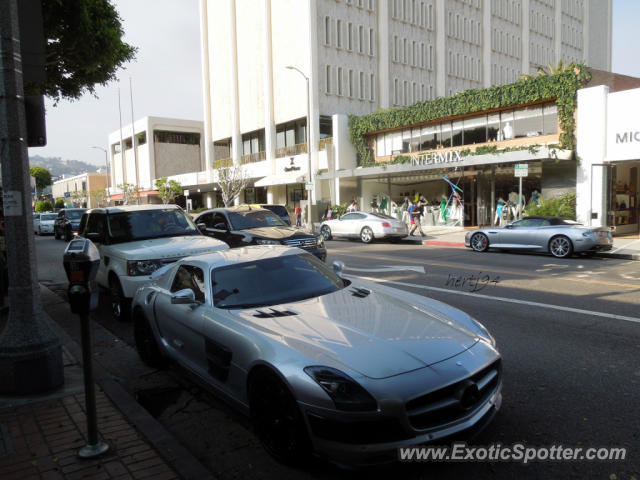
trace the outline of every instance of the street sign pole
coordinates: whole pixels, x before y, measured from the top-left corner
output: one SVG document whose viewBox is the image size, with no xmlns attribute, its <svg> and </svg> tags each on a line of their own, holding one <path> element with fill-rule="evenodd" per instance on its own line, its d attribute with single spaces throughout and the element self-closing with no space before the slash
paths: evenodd
<svg viewBox="0 0 640 480">
<path fill-rule="evenodd" d="M 521 218 L 522 214 L 522 210 L 519 208 L 521 204 L 522 200 L 522 178 L 524 177 L 519 177 L 519 191 L 518 202 L 518 206 L 517 210 L 519 213 L 518 217 Z"/>
<path fill-rule="evenodd" d="M 521 218 L 522 209 L 520 208 L 522 204 L 522 178 L 528 176 L 528 164 L 515 164 L 514 169 L 514 176 L 519 178 L 519 189 L 517 210 L 518 212 L 518 218 Z"/>
</svg>

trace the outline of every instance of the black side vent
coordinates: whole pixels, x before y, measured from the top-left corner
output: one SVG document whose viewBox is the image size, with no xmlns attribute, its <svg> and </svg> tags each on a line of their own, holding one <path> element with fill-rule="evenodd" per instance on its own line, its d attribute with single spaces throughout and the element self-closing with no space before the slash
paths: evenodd
<svg viewBox="0 0 640 480">
<path fill-rule="evenodd" d="M 362 288 L 353 288 L 351 291 L 352 295 L 359 298 L 364 298 L 368 296 L 371 292 L 370 290 Z"/>
<path fill-rule="evenodd" d="M 254 317 L 261 318 L 271 318 L 280 317 L 293 316 L 298 315 L 297 313 L 292 311 L 288 310 L 279 311 L 272 308 L 268 311 L 264 311 L 258 310 L 253 315 Z"/>
</svg>

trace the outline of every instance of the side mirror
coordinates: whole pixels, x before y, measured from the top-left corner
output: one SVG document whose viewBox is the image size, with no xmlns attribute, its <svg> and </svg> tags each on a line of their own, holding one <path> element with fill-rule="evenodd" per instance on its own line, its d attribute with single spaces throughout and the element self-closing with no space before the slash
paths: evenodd
<svg viewBox="0 0 640 480">
<path fill-rule="evenodd" d="M 84 235 L 84 237 L 96 243 L 104 243 L 104 235 L 100 233 L 96 232 L 89 232 Z"/>
<path fill-rule="evenodd" d="M 195 293 L 190 289 L 184 289 L 176 292 L 171 296 L 171 304 L 180 304 L 191 305 L 197 303 L 195 297 Z"/>
<path fill-rule="evenodd" d="M 344 263 L 340 261 L 334 261 L 332 264 L 333 271 L 339 276 L 340 276 L 341 278 L 344 267 Z"/>
</svg>

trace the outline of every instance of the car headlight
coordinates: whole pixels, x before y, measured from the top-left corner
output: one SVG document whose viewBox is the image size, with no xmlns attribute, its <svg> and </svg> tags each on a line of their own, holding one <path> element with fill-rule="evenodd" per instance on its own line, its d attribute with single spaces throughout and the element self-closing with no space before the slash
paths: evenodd
<svg viewBox="0 0 640 480">
<path fill-rule="evenodd" d="M 317 382 L 332 399 L 337 409 L 347 411 L 371 411 L 377 409 L 377 402 L 367 391 L 354 380 L 344 373 L 334 368 L 322 366 L 311 366 L 304 368 L 305 373 Z"/>
<path fill-rule="evenodd" d="M 279 245 L 282 243 L 281 242 L 277 240 L 267 239 L 257 239 L 256 242 L 259 245 Z"/>
<path fill-rule="evenodd" d="M 159 260 L 136 260 L 132 261 L 127 261 L 127 276 L 140 276 L 149 275 L 159 268 L 164 264 Z"/>
<path fill-rule="evenodd" d="M 586 232 L 582 232 L 582 236 L 587 238 L 595 236 L 594 233 L 595 232 L 587 231 Z"/>
<path fill-rule="evenodd" d="M 317 246 L 322 248 L 323 246 L 324 248 L 324 237 L 321 235 L 317 237 Z"/>
</svg>

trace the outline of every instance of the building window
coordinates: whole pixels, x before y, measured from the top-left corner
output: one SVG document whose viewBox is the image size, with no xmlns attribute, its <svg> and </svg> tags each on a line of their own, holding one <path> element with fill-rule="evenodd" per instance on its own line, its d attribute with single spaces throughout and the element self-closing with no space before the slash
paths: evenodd
<svg viewBox="0 0 640 480">
<path fill-rule="evenodd" d="M 414 40 L 412 43 L 412 60 L 411 62 L 412 66 L 416 66 L 417 64 L 417 50 L 416 43 Z"/>
<path fill-rule="evenodd" d="M 397 35 L 395 36 L 394 37 L 394 42 L 393 57 L 393 61 L 398 62 L 398 39 Z"/>
<path fill-rule="evenodd" d="M 342 22 L 341 20 L 337 20 L 336 24 L 337 40 L 337 46 L 338 48 L 342 48 Z"/>
<path fill-rule="evenodd" d="M 399 104 L 399 82 L 397 78 L 395 79 L 394 80 L 394 104 L 397 105 Z"/>
<path fill-rule="evenodd" d="M 369 29 L 369 55 L 373 56 L 374 54 L 374 46 L 375 42 L 374 35 L 374 31 L 373 29 Z"/>
<path fill-rule="evenodd" d="M 359 44 L 358 49 L 359 53 L 363 53 L 364 51 L 364 27 L 361 25 L 358 30 L 358 40 Z"/>
<path fill-rule="evenodd" d="M 365 92 L 364 73 L 360 71 L 359 76 L 359 98 L 364 100 L 365 96 Z"/>
<path fill-rule="evenodd" d="M 353 70 L 349 70 L 348 77 L 348 83 L 349 81 L 348 88 L 349 88 L 348 93 L 349 97 L 353 98 L 354 94 L 353 89 L 354 88 L 353 81 Z"/>
<path fill-rule="evenodd" d="M 352 23 L 349 23 L 348 26 L 348 50 L 351 51 L 353 50 L 353 27 Z"/>
<path fill-rule="evenodd" d="M 181 132 L 158 130 L 154 130 L 154 143 L 170 143 L 179 144 L 200 145 L 200 134 L 198 133 Z M 125 149 L 130 148 L 131 138 L 127 140 L 129 146 L 125 146 Z"/>
<path fill-rule="evenodd" d="M 332 66 L 328 65 L 326 67 L 326 93 L 329 94 L 331 93 L 331 67 Z"/>
<path fill-rule="evenodd" d="M 417 97 L 417 86 L 416 82 L 413 82 L 412 87 L 412 103 L 414 103 L 418 100 Z"/>
<path fill-rule="evenodd" d="M 424 43 L 421 43 L 420 46 L 420 67 L 423 68 L 425 67 L 425 47 Z"/>
<path fill-rule="evenodd" d="M 338 67 L 337 70 L 337 79 L 336 83 L 337 89 L 337 93 L 340 97 L 341 96 L 343 95 L 342 82 L 342 67 Z"/>
<path fill-rule="evenodd" d="M 406 105 L 408 105 L 408 98 L 409 94 L 408 85 L 408 81 L 404 81 L 403 84 L 403 103 Z"/>
<path fill-rule="evenodd" d="M 369 89 L 369 94 L 370 92 L 369 98 L 371 102 L 375 101 L 375 79 L 374 74 L 370 74 Z"/>
<path fill-rule="evenodd" d="M 331 24 L 330 17 L 326 16 L 325 19 L 325 45 L 328 45 L 327 46 L 331 44 Z"/>
<path fill-rule="evenodd" d="M 404 39 L 403 40 L 403 48 L 404 52 L 403 53 L 403 63 L 407 64 L 409 55 L 408 48 L 408 43 L 406 38 Z"/>
</svg>

